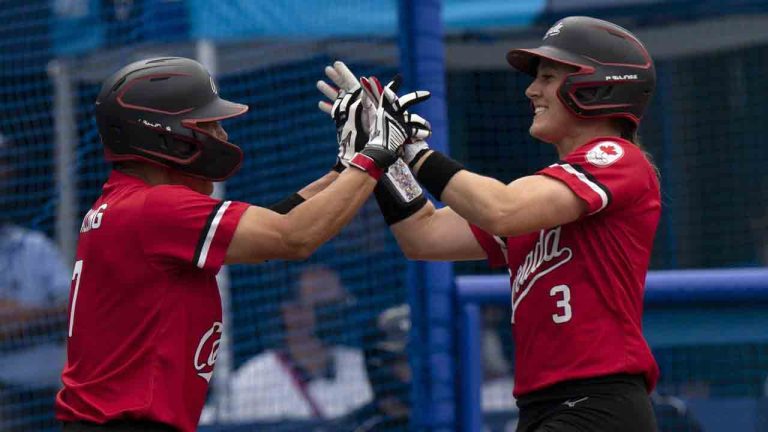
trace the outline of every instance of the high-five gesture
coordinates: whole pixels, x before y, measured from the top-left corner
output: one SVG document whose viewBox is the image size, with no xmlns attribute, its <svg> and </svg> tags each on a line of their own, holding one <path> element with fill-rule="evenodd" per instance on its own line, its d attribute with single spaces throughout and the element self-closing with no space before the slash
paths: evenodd
<svg viewBox="0 0 768 432">
<path fill-rule="evenodd" d="M 425 119 L 417 114 L 410 113 L 405 110 L 404 115 L 406 124 L 410 127 L 410 134 L 406 144 L 414 144 L 422 142 L 430 137 L 432 133 L 431 124 Z M 374 121 L 375 119 L 375 110 L 379 100 L 381 99 L 384 89 L 380 82 L 374 75 L 370 77 L 361 77 L 360 81 L 363 85 L 365 92 L 363 97 L 364 101 L 368 101 L 373 100 L 372 106 L 375 105 L 372 111 Z M 399 98 L 395 93 L 394 98 Z"/>
<path fill-rule="evenodd" d="M 338 154 L 337 163 L 333 168 L 337 171 L 341 171 L 348 166 L 350 160 L 355 153 L 363 149 L 369 138 L 368 132 L 375 116 L 375 108 L 374 101 L 361 95 L 362 89 L 358 79 L 342 61 L 335 61 L 332 66 L 326 66 L 325 71 L 326 75 L 336 87 L 320 80 L 316 83 L 317 87 L 330 101 L 319 101 L 318 107 L 331 116 L 335 123 L 337 132 Z"/>
<path fill-rule="evenodd" d="M 396 93 L 400 86 L 401 79 L 399 75 L 383 88 L 374 80 L 362 79 L 361 83 L 368 98 L 376 101 L 376 114 L 369 141 L 365 146 L 349 163 L 368 172 L 376 178 L 380 177 L 383 171 L 396 161 L 403 145 L 412 135 L 417 128 L 411 125 L 412 116 L 408 114 L 407 109 L 416 104 L 427 100 L 430 96 L 429 91 L 417 91 L 398 97 Z"/>
</svg>

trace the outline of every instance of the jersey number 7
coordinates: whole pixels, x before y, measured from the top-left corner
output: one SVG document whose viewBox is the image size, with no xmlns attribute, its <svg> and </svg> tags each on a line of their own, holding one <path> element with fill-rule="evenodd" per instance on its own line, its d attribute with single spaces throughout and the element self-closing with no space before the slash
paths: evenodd
<svg viewBox="0 0 768 432">
<path fill-rule="evenodd" d="M 79 290 L 83 265 L 83 260 L 79 260 L 75 262 L 75 264 L 72 279 L 75 283 L 74 287 L 74 291 L 72 299 L 71 309 L 70 313 L 69 324 L 68 337 L 72 337 L 73 326 L 75 309 Z"/>
</svg>

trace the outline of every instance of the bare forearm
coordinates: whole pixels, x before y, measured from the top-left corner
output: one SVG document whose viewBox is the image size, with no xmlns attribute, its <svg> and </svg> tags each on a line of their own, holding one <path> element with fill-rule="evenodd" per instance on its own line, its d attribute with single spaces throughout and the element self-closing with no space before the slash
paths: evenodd
<svg viewBox="0 0 768 432">
<path fill-rule="evenodd" d="M 287 215 L 288 225 L 291 229 L 286 242 L 290 244 L 301 244 L 303 249 L 309 254 L 340 231 L 351 219 L 369 196 L 376 184 L 375 180 L 364 172 L 356 169 L 347 169 L 334 181 L 322 191 L 295 208 Z"/>
<path fill-rule="evenodd" d="M 486 229 L 500 216 L 502 206 L 500 202 L 506 193 L 506 185 L 495 179 L 478 175 L 466 170 L 460 170 L 454 174 L 446 184 L 441 194 L 438 198 L 466 220 L 476 225 Z M 422 155 L 414 165 L 414 173 L 418 176 L 426 161 L 435 153 L 430 150 Z"/>
<path fill-rule="evenodd" d="M 508 236 L 520 235 L 569 223 L 576 220 L 587 211 L 586 202 L 581 199 L 566 185 L 558 180 L 540 175 L 522 177 L 507 185 L 489 177 L 485 177 L 462 170 L 450 180 L 442 195 L 443 201 L 464 218 L 487 231 L 497 235 Z"/>
<path fill-rule="evenodd" d="M 312 183 L 306 186 L 297 193 L 304 199 L 307 200 L 313 197 L 324 190 L 330 185 L 339 177 L 339 173 L 335 171 L 331 171 L 321 177 Z"/>
<path fill-rule="evenodd" d="M 431 220 L 435 213 L 434 205 L 429 201 L 421 209 L 411 216 L 395 224 L 391 225 L 391 230 L 399 246 L 405 255 L 410 258 L 415 258 L 419 256 L 419 246 L 425 241 L 424 237 Z"/>
<path fill-rule="evenodd" d="M 508 186 L 495 179 L 482 176 L 463 170 L 458 173 L 451 179 L 442 194 L 442 201 L 448 205 L 457 213 L 470 222 L 484 229 L 491 230 L 500 219 L 510 217 L 514 212 L 514 206 L 507 205 Z"/>
<path fill-rule="evenodd" d="M 392 231 L 405 255 L 410 259 L 452 261 L 475 260 L 485 258 L 485 254 L 472 233 L 466 220 L 460 216 L 450 208 L 446 207 L 437 210 L 429 203 L 409 218 L 391 226 Z"/>
<path fill-rule="evenodd" d="M 280 214 L 287 214 L 294 208 L 323 190 L 329 185 L 338 177 L 338 172 L 332 171 L 325 175 L 305 187 L 298 192 L 291 195 L 278 202 L 271 205 L 268 208 L 273 211 Z"/>
</svg>

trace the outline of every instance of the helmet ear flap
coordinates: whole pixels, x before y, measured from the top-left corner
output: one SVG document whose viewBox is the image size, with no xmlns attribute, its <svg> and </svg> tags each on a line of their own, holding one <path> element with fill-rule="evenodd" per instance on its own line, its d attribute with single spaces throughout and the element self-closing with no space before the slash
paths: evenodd
<svg viewBox="0 0 768 432">
<path fill-rule="evenodd" d="M 610 86 L 601 86 L 585 87 L 577 89 L 574 93 L 574 96 L 579 103 L 585 105 L 594 104 L 601 101 L 610 100 L 612 96 L 614 87 L 609 85 Z"/>
<path fill-rule="evenodd" d="M 159 148 L 168 154 L 179 159 L 189 159 L 199 150 L 192 142 L 176 139 L 165 134 L 158 134 L 159 144 Z"/>
</svg>

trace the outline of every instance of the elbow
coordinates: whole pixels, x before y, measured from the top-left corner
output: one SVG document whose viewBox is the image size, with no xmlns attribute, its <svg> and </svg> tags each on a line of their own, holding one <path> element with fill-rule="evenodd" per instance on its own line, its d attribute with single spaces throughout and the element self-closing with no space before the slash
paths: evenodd
<svg viewBox="0 0 768 432">
<path fill-rule="evenodd" d="M 290 241 L 286 241 L 286 259 L 300 261 L 308 259 L 314 252 L 318 247 L 306 241 L 300 240 L 292 241 L 288 240 Z"/>
<path fill-rule="evenodd" d="M 429 255 L 424 253 L 416 252 L 418 253 L 413 253 L 405 255 L 408 260 L 415 261 L 428 261 L 432 259 L 434 259 Z"/>
<path fill-rule="evenodd" d="M 410 260 L 422 260 L 423 258 L 418 249 L 410 245 L 400 244 L 401 250 L 406 258 Z"/>
<path fill-rule="evenodd" d="M 289 215 L 282 216 L 282 223 L 278 230 L 279 234 L 278 243 L 282 251 L 282 259 L 297 261 L 305 260 L 309 258 L 322 243 L 317 237 L 316 231 L 310 227 L 306 229 L 300 229 L 295 222 L 291 220 Z"/>
<path fill-rule="evenodd" d="M 317 247 L 316 245 L 304 244 L 300 246 L 295 250 L 295 260 L 306 260 L 310 258 L 312 254 L 316 251 Z"/>
<path fill-rule="evenodd" d="M 502 236 L 512 236 L 519 235 L 524 233 L 520 226 L 519 220 L 522 212 L 515 208 L 509 207 L 491 206 L 476 223 L 481 228 L 492 234 Z"/>
<path fill-rule="evenodd" d="M 428 260 L 429 258 L 428 254 L 426 254 L 425 248 L 418 246 L 424 244 L 419 241 L 411 242 L 413 241 L 405 241 L 402 239 L 398 239 L 398 244 L 402 252 L 407 259 L 416 261 L 417 260 Z"/>
</svg>

